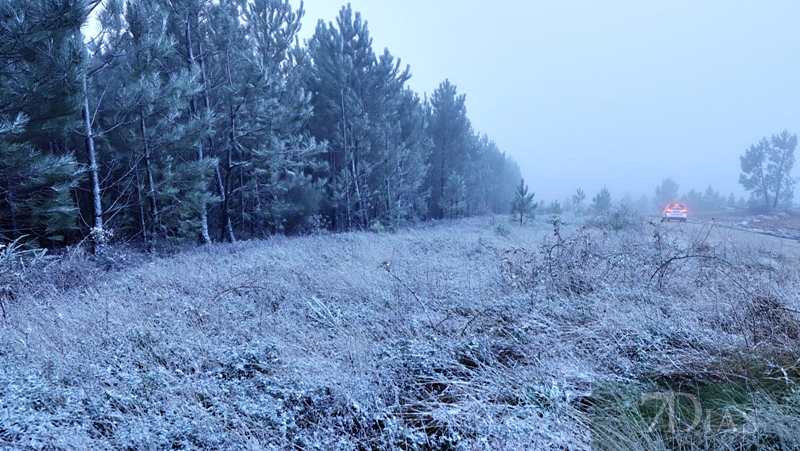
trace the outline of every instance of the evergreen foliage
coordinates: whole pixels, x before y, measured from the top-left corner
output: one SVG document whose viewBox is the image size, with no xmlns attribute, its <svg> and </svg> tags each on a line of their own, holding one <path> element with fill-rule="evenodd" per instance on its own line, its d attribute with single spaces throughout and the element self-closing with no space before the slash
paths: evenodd
<svg viewBox="0 0 800 451">
<path fill-rule="evenodd" d="M 375 53 L 366 21 L 348 5 L 342 8 L 335 22 L 318 24 L 312 39 L 302 45 L 297 38 L 304 9 L 294 9 L 287 0 L 129 0 L 51 2 L 11 0 L 0 5 L 0 82 L 0 235 L 9 240 L 32 234 L 44 244 L 69 243 L 89 236 L 98 251 L 110 236 L 137 241 L 153 252 L 165 247 L 279 233 L 302 233 L 325 227 L 337 230 L 396 228 L 413 221 L 505 212 L 521 177 L 519 167 L 487 136 L 474 132 L 466 115 L 465 97 L 446 79 L 429 99 L 423 99 L 405 85 L 412 74 L 388 49 Z M 94 7 L 100 34 L 84 38 L 80 31 Z"/>
<path fill-rule="evenodd" d="M 604 186 L 592 199 L 592 209 L 597 213 L 606 213 L 610 211 L 612 205 L 611 196 L 609 190 Z"/>
<path fill-rule="evenodd" d="M 678 198 L 679 186 L 671 177 L 667 177 L 655 189 L 655 200 L 657 208 L 662 209 L 666 206 L 677 201 Z"/>
<path fill-rule="evenodd" d="M 131 229 L 141 236 L 149 250 L 154 251 L 160 239 L 179 240 L 198 235 L 200 214 L 203 205 L 211 200 L 202 183 L 211 173 L 213 161 L 205 159 L 198 161 L 194 152 L 201 134 L 200 124 L 188 113 L 189 99 L 197 93 L 198 87 L 193 81 L 194 73 L 185 65 L 176 64 L 180 59 L 176 51 L 174 37 L 168 33 L 169 9 L 156 2 L 137 2 L 128 4 L 124 14 L 124 25 L 128 32 L 107 51 L 120 56 L 118 64 L 108 72 L 106 89 L 111 100 L 110 111 L 103 128 L 111 130 L 109 147 L 115 160 L 125 162 L 117 166 L 113 179 L 127 187 L 130 197 L 121 211 L 123 220 L 135 219 L 134 223 L 118 225 L 124 229 Z"/>
<path fill-rule="evenodd" d="M 41 244 L 66 241 L 78 226 L 78 210 L 71 194 L 83 174 L 67 145 L 70 130 L 75 126 L 75 115 L 79 110 L 81 71 L 84 55 L 80 28 L 89 13 L 89 3 L 81 1 L 66 2 L 9 0 L 0 3 L 0 185 L 0 236 L 13 240 L 24 235 L 36 236 Z"/>
<path fill-rule="evenodd" d="M 534 197 L 535 193 L 528 193 L 529 189 L 522 179 L 516 189 L 515 196 L 511 204 L 511 214 L 518 220 L 521 226 L 525 217 L 526 216 L 533 216 L 538 206 L 534 201 Z"/>
<path fill-rule="evenodd" d="M 563 213 L 564 209 L 560 202 L 561 201 L 555 200 L 550 202 L 550 203 L 547 207 L 547 213 L 553 214 L 555 215 L 559 215 Z"/>
<path fill-rule="evenodd" d="M 693 189 L 688 192 L 681 198 L 681 202 L 685 204 L 691 211 L 706 212 L 712 212 L 721 210 L 730 203 L 730 199 L 723 196 L 709 184 L 705 191 L 698 191 Z M 734 196 L 731 206 L 735 206 L 736 201 Z"/>
<path fill-rule="evenodd" d="M 390 54 L 387 48 L 379 57 L 373 51 L 367 23 L 348 6 L 342 8 L 335 24 L 320 21 L 309 44 L 309 53 L 312 63 L 307 81 L 313 96 L 314 114 L 309 123 L 309 129 L 316 138 L 327 143 L 327 191 L 330 201 L 324 212 L 329 215 L 336 230 L 367 229 L 374 223 L 396 223 L 412 219 L 419 208 L 421 180 L 426 171 L 424 163 L 429 144 L 423 132 L 425 120 L 419 98 L 403 86 L 410 76 L 409 67 L 401 68 L 401 61 Z"/>
<path fill-rule="evenodd" d="M 580 188 L 578 188 L 571 198 L 572 205 L 574 210 L 579 214 L 583 212 L 585 199 L 586 199 L 586 195 L 584 191 Z"/>
<path fill-rule="evenodd" d="M 449 218 L 456 218 L 460 217 L 465 213 L 465 209 L 467 205 L 466 200 L 467 187 L 463 177 L 453 171 L 448 177 L 444 187 L 440 204 L 444 217 Z"/>
<path fill-rule="evenodd" d="M 517 181 L 522 180 L 520 170 L 516 162 L 506 156 L 486 134 L 480 136 L 474 135 L 472 142 L 472 151 L 470 155 L 469 166 L 465 175 L 467 186 L 467 209 L 469 214 L 483 214 L 487 213 L 502 214 L 507 211 L 509 199 L 513 198 L 517 185 Z"/>
<path fill-rule="evenodd" d="M 765 136 L 757 144 L 753 144 L 740 158 L 742 172 L 739 181 L 745 189 L 751 193 L 753 201 L 768 209 L 774 209 L 780 205 L 790 205 L 793 198 L 794 188 L 798 180 L 790 175 L 795 161 L 794 151 L 797 145 L 797 136 L 785 130 L 778 135 L 773 135 L 768 141 Z"/>
<path fill-rule="evenodd" d="M 438 219 L 444 218 L 446 206 L 448 201 L 445 196 L 445 190 L 450 173 L 463 174 L 467 173 L 468 153 L 468 148 L 473 135 L 472 127 L 466 114 L 465 95 L 457 93 L 457 87 L 445 79 L 433 94 L 427 109 L 429 122 L 428 133 L 433 143 L 433 147 L 428 159 L 430 169 L 426 186 L 429 191 L 429 214 L 431 218 Z"/>
</svg>

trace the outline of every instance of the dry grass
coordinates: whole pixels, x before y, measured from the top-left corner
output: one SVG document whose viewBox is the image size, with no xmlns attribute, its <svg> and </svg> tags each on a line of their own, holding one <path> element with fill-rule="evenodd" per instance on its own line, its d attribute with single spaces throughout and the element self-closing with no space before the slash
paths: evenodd
<svg viewBox="0 0 800 451">
<path fill-rule="evenodd" d="M 791 450 L 797 429 L 778 420 L 797 412 L 797 255 L 733 243 L 712 231 L 650 224 L 638 218 L 604 220 L 553 222 L 543 219 L 519 228 L 504 218 L 433 224 L 392 234 L 354 233 L 215 245 L 156 260 L 131 254 L 98 264 L 77 253 L 30 268 L 13 285 L 14 297 L 4 302 L 8 314 L 0 330 L 0 446 L 23 449 L 298 449 L 387 450 L 391 449 L 492 450 L 600 448 L 618 433 L 630 437 L 627 449 L 703 449 L 702 442 L 735 449 L 737 440 Z M 640 406 L 623 407 L 644 390 L 668 390 L 675 381 L 734 381 L 739 375 L 754 381 L 773 379 L 783 373 L 787 389 L 776 392 L 767 384 L 757 385 L 758 402 L 778 426 L 762 429 L 763 436 L 707 433 L 704 442 L 648 433 Z M 613 388 L 610 398 L 597 395 L 598 384 Z"/>
</svg>

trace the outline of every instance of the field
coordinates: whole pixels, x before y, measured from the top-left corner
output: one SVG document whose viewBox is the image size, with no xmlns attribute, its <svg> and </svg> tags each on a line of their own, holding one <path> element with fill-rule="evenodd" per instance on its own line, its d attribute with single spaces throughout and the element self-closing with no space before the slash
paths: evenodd
<svg viewBox="0 0 800 451">
<path fill-rule="evenodd" d="M 395 233 L 326 234 L 209 246 L 157 259 L 118 248 L 97 259 L 76 247 L 57 257 L 25 255 L 9 247 L 0 255 L 3 320 L 0 330 L 0 448 L 34 450 L 159 450 L 164 449 L 301 450 L 754 449 L 800 449 L 800 350 L 798 242 L 704 223 L 664 224 L 631 215 L 597 218 L 538 218 L 520 227 L 504 216 L 423 225 Z"/>
</svg>

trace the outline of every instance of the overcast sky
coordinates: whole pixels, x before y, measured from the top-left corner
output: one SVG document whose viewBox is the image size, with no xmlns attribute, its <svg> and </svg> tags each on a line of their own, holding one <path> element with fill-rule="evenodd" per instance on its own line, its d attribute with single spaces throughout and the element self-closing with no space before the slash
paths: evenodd
<svg viewBox="0 0 800 451">
<path fill-rule="evenodd" d="M 468 114 L 476 131 L 485 133 L 518 162 L 537 199 L 560 200 L 580 187 L 591 197 L 606 184 L 616 201 L 627 192 L 652 196 L 656 185 L 669 175 L 680 184 L 682 193 L 712 185 L 723 193 L 745 194 L 738 183 L 739 155 L 761 138 L 787 129 L 794 134 L 800 130 L 800 0 L 563 0 L 535 1 L 353 0 L 350 5 L 367 21 L 377 54 L 385 48 L 412 68 L 411 87 L 421 94 L 431 94 L 446 77 L 466 94 Z M 301 40 L 311 36 L 318 20 L 333 21 L 345 3 L 341 0 L 306 0 Z"/>
</svg>

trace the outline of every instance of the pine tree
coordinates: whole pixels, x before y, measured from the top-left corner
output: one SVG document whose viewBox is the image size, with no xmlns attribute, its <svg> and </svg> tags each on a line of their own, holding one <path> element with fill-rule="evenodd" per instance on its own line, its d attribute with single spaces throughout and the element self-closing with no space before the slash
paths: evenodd
<svg viewBox="0 0 800 451">
<path fill-rule="evenodd" d="M 742 172 L 739 181 L 746 190 L 750 191 L 753 198 L 758 200 L 768 209 L 774 209 L 780 204 L 790 204 L 797 180 L 790 175 L 795 161 L 794 151 L 797 145 L 797 137 L 785 130 L 781 133 L 773 136 L 769 139 L 763 138 L 756 144 L 752 145 L 740 158 Z"/>
<path fill-rule="evenodd" d="M 129 187 L 129 203 L 124 207 L 127 213 L 123 219 L 139 217 L 137 221 L 126 226 L 138 228 L 148 249 L 153 252 L 162 238 L 180 241 L 198 233 L 203 206 L 212 200 L 205 188 L 205 181 L 210 175 L 213 168 L 213 160 L 196 158 L 196 146 L 201 134 L 202 127 L 190 113 L 189 100 L 196 96 L 199 88 L 193 81 L 194 75 L 176 52 L 175 42 L 167 32 L 169 12 L 157 3 L 142 2 L 128 4 L 124 15 L 125 38 L 109 51 L 122 56 L 119 64 L 107 72 L 106 87 L 112 98 L 105 129 L 115 129 L 109 147 L 116 153 L 111 158 L 127 163 L 119 166 L 115 175 L 117 184 Z"/>
<path fill-rule="evenodd" d="M 173 41 L 175 54 L 179 56 L 193 76 L 190 82 L 197 85 L 195 94 L 190 96 L 188 100 L 188 112 L 190 116 L 190 121 L 199 133 L 186 142 L 187 150 L 194 153 L 196 161 L 199 165 L 215 165 L 216 162 L 207 158 L 206 145 L 207 134 L 211 126 L 208 108 L 203 108 L 203 101 L 206 87 L 204 74 L 201 68 L 201 56 L 199 51 L 202 47 L 201 42 L 208 32 L 207 24 L 203 19 L 209 15 L 208 10 L 213 6 L 206 0 L 161 0 L 163 9 L 169 11 L 168 18 L 169 24 L 167 30 Z M 202 243 L 206 244 L 211 242 L 208 219 L 208 202 L 211 198 L 208 191 L 208 181 L 205 173 L 201 172 L 195 189 L 201 193 L 203 198 L 198 205 L 199 223 L 199 237 Z M 174 64 L 180 64 L 177 60 Z"/>
<path fill-rule="evenodd" d="M 13 237 L 31 233 L 53 242 L 88 231 L 98 252 L 111 229 L 124 238 L 140 237 L 151 252 L 162 246 L 194 241 L 209 242 L 212 236 L 233 242 L 236 237 L 299 231 L 320 222 L 310 219 L 322 210 L 338 230 L 394 227 L 423 218 L 454 217 L 505 209 L 513 195 L 520 168 L 486 137 L 472 133 L 463 98 L 447 80 L 428 103 L 405 86 L 411 74 L 388 50 L 375 54 L 366 22 L 348 6 L 342 9 L 335 23 L 320 23 L 306 50 L 296 40 L 303 9 L 292 9 L 288 0 L 155 0 L 148 2 L 108 0 L 98 15 L 102 32 L 86 43 L 79 29 L 97 0 L 61 2 L 11 0 L 0 6 L 0 54 L 8 63 L 0 72 L 0 184 L 0 233 Z"/>
<path fill-rule="evenodd" d="M 612 202 L 610 193 L 608 189 L 604 186 L 592 199 L 592 206 L 593 210 L 597 213 L 607 213 L 611 208 Z"/>
<path fill-rule="evenodd" d="M 508 205 L 514 197 L 517 186 L 515 181 L 521 179 L 519 168 L 514 160 L 501 152 L 495 143 L 485 134 L 473 138 L 465 176 L 467 187 L 467 214 L 504 213 L 508 210 Z"/>
<path fill-rule="evenodd" d="M 797 178 L 790 176 L 795 162 L 794 152 L 797 146 L 797 136 L 785 130 L 777 135 L 773 135 L 770 140 L 771 148 L 768 154 L 769 163 L 768 168 L 771 182 L 774 192 L 772 204 L 773 209 L 777 208 L 779 204 L 790 205 L 793 198 L 794 188 L 797 182 Z"/>
<path fill-rule="evenodd" d="M 445 184 L 441 203 L 443 211 L 444 217 L 449 218 L 457 218 L 464 215 L 467 205 L 466 199 L 467 193 L 467 187 L 464 178 L 455 172 L 451 172 Z"/>
<path fill-rule="evenodd" d="M 428 112 L 429 120 L 428 133 L 433 143 L 433 147 L 429 159 L 429 170 L 427 186 L 430 193 L 429 204 L 429 217 L 439 219 L 444 218 L 444 190 L 450 173 L 454 172 L 463 176 L 467 171 L 467 152 L 473 138 L 472 128 L 469 120 L 466 115 L 465 95 L 457 93 L 456 86 L 445 80 L 439 86 L 430 100 Z"/>
<path fill-rule="evenodd" d="M 528 193 L 529 190 L 523 179 L 521 179 L 516 191 L 515 196 L 511 204 L 511 213 L 516 219 L 517 217 L 521 226 L 525 217 L 526 216 L 533 216 L 538 205 L 534 203 L 534 199 L 535 193 Z"/>
<path fill-rule="evenodd" d="M 89 236 L 92 242 L 92 251 L 97 254 L 102 253 L 105 246 L 113 235 L 113 231 L 106 228 L 105 220 L 106 206 L 115 204 L 115 202 L 104 203 L 101 179 L 107 172 L 107 168 L 102 164 L 101 155 L 98 151 L 98 137 L 102 136 L 104 131 L 97 128 L 96 113 L 101 110 L 104 94 L 98 87 L 103 84 L 96 79 L 102 78 L 102 70 L 115 63 L 116 57 L 106 51 L 109 47 L 117 48 L 121 40 L 121 16 L 123 8 L 121 0 L 108 0 L 96 18 L 101 30 L 91 38 L 84 36 L 87 57 L 81 73 L 81 123 L 75 133 L 83 138 L 89 186 L 87 191 L 91 193 L 88 200 L 91 208 Z M 82 196 L 78 196 L 80 204 Z"/>
<path fill-rule="evenodd" d="M 311 94 L 305 90 L 302 71 L 307 68 L 307 55 L 295 43 L 304 11 L 300 9 L 293 11 L 287 0 L 255 0 L 244 15 L 247 33 L 253 40 L 245 47 L 254 49 L 252 59 L 257 63 L 250 67 L 254 99 L 242 124 L 248 129 L 241 141 L 250 150 L 253 173 L 251 197 L 249 209 L 253 226 L 275 232 L 291 231 L 319 209 L 319 195 L 321 180 L 314 176 L 322 169 L 315 164 L 315 158 L 323 152 L 323 147 L 317 144 L 314 138 L 302 133 L 312 115 Z"/>
<path fill-rule="evenodd" d="M 578 188 L 571 198 L 572 204 L 575 211 L 579 214 L 583 212 L 583 204 L 586 198 L 585 192 L 580 188 Z"/>
<path fill-rule="evenodd" d="M 382 174 L 385 190 L 382 203 L 385 207 L 381 214 L 393 228 L 398 227 L 408 221 L 414 221 L 426 216 L 424 185 L 428 169 L 427 162 L 432 144 L 425 131 L 426 127 L 425 111 L 419 96 L 408 88 L 404 88 L 397 112 L 399 127 L 398 145 L 389 153 L 390 159 L 385 166 L 386 170 Z"/>
<path fill-rule="evenodd" d="M 327 161 L 329 173 L 328 194 L 331 201 L 329 212 L 336 230 L 368 228 L 374 223 L 402 219 L 404 211 L 409 211 L 410 203 L 404 198 L 419 185 L 417 179 L 424 171 L 420 165 L 420 154 L 428 148 L 419 133 L 420 120 L 418 100 L 404 91 L 404 83 L 410 78 L 409 69 L 401 70 L 401 63 L 386 50 L 378 58 L 373 52 L 366 22 L 348 6 L 341 9 L 335 25 L 320 21 L 309 44 L 309 53 L 313 63 L 308 79 L 308 85 L 313 94 L 314 114 L 308 128 L 317 139 L 328 143 Z M 411 114 L 403 119 L 401 110 Z"/>
<path fill-rule="evenodd" d="M 86 20 L 90 6 L 86 1 L 63 2 L 8 0 L 0 4 L 0 78 L 0 179 L 2 194 L 0 198 L 0 234 L 11 240 L 27 234 L 37 237 L 41 243 L 63 242 L 77 230 L 78 209 L 73 199 L 73 192 L 82 174 L 67 144 L 66 135 L 76 125 L 75 120 L 80 105 L 81 79 L 80 75 L 84 57 L 80 28 Z"/>
<path fill-rule="evenodd" d="M 661 209 L 671 203 L 676 202 L 677 198 L 678 200 L 679 185 L 670 177 L 665 178 L 661 184 L 656 187 L 655 192 L 655 200 L 657 208 Z"/>
</svg>

